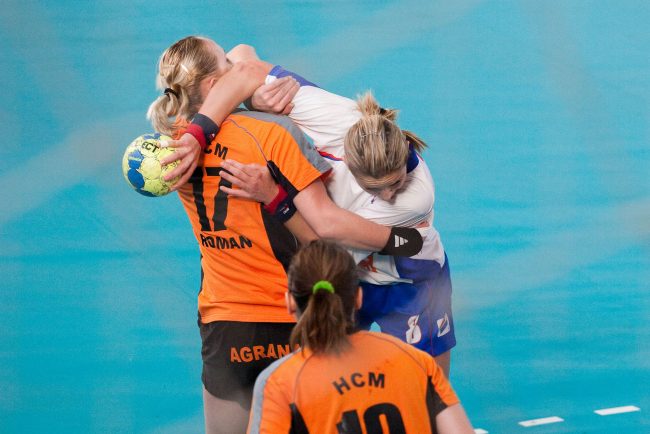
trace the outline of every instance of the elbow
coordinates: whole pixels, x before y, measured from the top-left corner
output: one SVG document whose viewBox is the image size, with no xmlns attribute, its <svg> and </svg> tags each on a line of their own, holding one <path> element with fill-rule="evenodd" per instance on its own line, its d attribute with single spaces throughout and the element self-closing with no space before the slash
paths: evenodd
<svg viewBox="0 0 650 434">
<path fill-rule="evenodd" d="M 244 44 L 240 44 L 231 49 L 227 54 L 227 58 L 233 63 L 235 63 L 251 59 L 258 59 L 257 52 L 256 54 L 255 48 L 250 45 Z"/>
<path fill-rule="evenodd" d="M 235 53 L 244 51 L 249 53 L 251 52 L 255 53 L 255 49 L 253 46 L 246 44 L 238 44 L 233 49 L 232 47 L 231 52 L 235 52 Z"/>
<path fill-rule="evenodd" d="M 339 226 L 337 219 L 339 208 L 335 207 L 324 207 L 325 209 L 321 208 L 319 212 L 319 217 L 315 223 L 316 224 L 311 224 L 312 228 L 319 238 L 335 240 L 338 240 L 339 231 L 337 229 Z"/>
<path fill-rule="evenodd" d="M 245 80 L 248 82 L 253 83 L 257 86 L 263 85 L 268 71 L 264 63 L 257 60 L 247 60 L 234 64 L 232 67 L 232 73 Z"/>
<path fill-rule="evenodd" d="M 331 229 L 331 226 L 327 225 L 321 225 L 321 226 L 317 228 L 313 228 L 319 238 L 321 239 L 338 240 L 336 231 Z"/>
</svg>

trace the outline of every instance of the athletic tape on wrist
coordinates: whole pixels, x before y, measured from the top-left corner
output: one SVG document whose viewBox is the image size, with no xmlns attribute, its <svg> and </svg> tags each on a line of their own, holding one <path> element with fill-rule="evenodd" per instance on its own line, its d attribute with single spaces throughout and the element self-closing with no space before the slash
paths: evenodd
<svg viewBox="0 0 650 434">
<path fill-rule="evenodd" d="M 423 241 L 421 234 L 417 229 L 401 227 L 392 227 L 388 241 L 382 250 L 378 253 L 383 255 L 400 256 L 406 256 L 408 257 L 416 255 L 422 249 Z"/>
</svg>

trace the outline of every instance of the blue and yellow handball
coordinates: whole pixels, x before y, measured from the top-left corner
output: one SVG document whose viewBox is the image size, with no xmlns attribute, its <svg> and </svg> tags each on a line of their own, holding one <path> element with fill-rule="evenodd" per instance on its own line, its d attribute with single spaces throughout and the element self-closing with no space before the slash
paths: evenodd
<svg viewBox="0 0 650 434">
<path fill-rule="evenodd" d="M 166 182 L 163 177 L 178 165 L 178 160 L 164 166 L 160 165 L 160 160 L 176 151 L 171 148 L 162 147 L 160 141 L 172 140 L 170 137 L 159 133 L 152 133 L 139 136 L 129 144 L 123 156 L 122 165 L 123 174 L 127 182 L 138 192 L 143 195 L 153 197 L 162 196 L 168 194 L 172 185 L 178 180 L 178 177 Z"/>
</svg>

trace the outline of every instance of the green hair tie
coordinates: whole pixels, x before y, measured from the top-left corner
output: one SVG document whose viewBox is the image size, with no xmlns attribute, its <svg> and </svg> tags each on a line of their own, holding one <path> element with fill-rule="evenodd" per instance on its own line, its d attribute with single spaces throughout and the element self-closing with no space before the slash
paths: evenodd
<svg viewBox="0 0 650 434">
<path fill-rule="evenodd" d="M 315 294 L 320 290 L 324 290 L 328 292 L 333 294 L 335 292 L 333 286 L 330 282 L 325 280 L 322 280 L 315 283 L 312 288 L 313 294 Z"/>
</svg>

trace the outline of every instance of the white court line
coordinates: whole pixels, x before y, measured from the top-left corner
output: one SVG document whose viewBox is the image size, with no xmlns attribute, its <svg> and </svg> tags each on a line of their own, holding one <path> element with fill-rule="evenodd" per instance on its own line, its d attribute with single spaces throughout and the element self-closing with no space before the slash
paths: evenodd
<svg viewBox="0 0 650 434">
<path fill-rule="evenodd" d="M 640 411 L 639 407 L 629 405 L 625 406 L 603 409 L 595 410 L 594 412 L 602 416 L 606 416 L 616 414 L 632 412 Z"/>
<path fill-rule="evenodd" d="M 549 417 L 536 419 L 524 421 L 519 422 L 519 425 L 526 427 L 555 423 L 562 422 L 565 420 L 561 418 L 556 416 L 551 416 L 553 417 Z"/>
<path fill-rule="evenodd" d="M 479 429 L 474 429 L 474 433 L 477 434 L 488 434 L 488 431 L 487 431 L 483 429 L 477 428 Z"/>
</svg>

